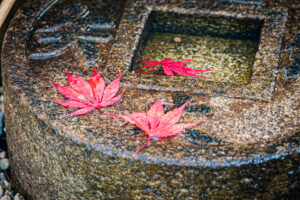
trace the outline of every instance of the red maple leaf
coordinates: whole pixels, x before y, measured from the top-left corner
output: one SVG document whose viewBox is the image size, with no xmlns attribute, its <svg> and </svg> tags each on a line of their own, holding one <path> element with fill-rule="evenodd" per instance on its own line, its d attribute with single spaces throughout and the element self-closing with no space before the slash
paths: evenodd
<svg viewBox="0 0 300 200">
<path fill-rule="evenodd" d="M 183 113 L 185 107 L 190 101 L 185 103 L 179 107 L 171 111 L 166 114 L 164 112 L 163 104 L 168 104 L 159 100 L 152 105 L 147 113 L 138 112 L 134 112 L 129 115 L 117 115 L 119 114 L 114 115 L 122 118 L 126 121 L 122 124 L 130 123 L 140 128 L 145 134 L 149 136 L 147 142 L 140 147 L 133 155 L 134 158 L 140 150 L 149 143 L 152 137 L 156 137 L 161 138 L 175 136 L 183 136 L 183 134 L 178 134 L 185 129 L 196 125 L 204 121 L 201 120 L 193 123 L 185 123 L 175 124 L 180 120 Z"/>
<path fill-rule="evenodd" d="M 207 78 L 200 76 L 195 74 L 197 73 L 213 71 L 215 70 L 204 70 L 187 68 L 183 67 L 185 64 L 195 59 L 190 59 L 182 61 L 173 61 L 169 60 L 172 58 L 167 58 L 167 59 L 160 61 L 143 60 L 139 62 L 139 64 L 143 62 L 147 63 L 149 63 L 141 68 L 146 68 L 154 66 L 151 70 L 143 72 L 141 72 L 133 71 L 136 73 L 145 73 L 153 71 L 158 65 L 162 65 L 164 73 L 168 76 L 175 76 L 174 73 L 174 72 L 180 74 L 184 76 L 188 76 L 197 77 L 205 79 Z"/>
<path fill-rule="evenodd" d="M 61 86 L 51 82 L 58 90 L 64 97 L 72 100 L 64 101 L 59 101 L 47 98 L 47 99 L 65 107 L 70 107 L 79 109 L 74 112 L 61 117 L 65 117 L 73 115 L 82 115 L 88 113 L 94 109 L 98 109 L 101 114 L 105 115 L 108 113 L 102 113 L 101 108 L 109 106 L 119 101 L 123 95 L 126 88 L 123 89 L 122 93 L 118 96 L 116 96 L 119 90 L 119 86 L 121 74 L 120 71 L 118 78 L 113 81 L 105 88 L 105 82 L 102 76 L 98 74 L 95 66 L 93 74 L 88 82 L 80 77 L 76 77 L 72 75 L 66 70 L 68 82 L 69 86 Z"/>
</svg>

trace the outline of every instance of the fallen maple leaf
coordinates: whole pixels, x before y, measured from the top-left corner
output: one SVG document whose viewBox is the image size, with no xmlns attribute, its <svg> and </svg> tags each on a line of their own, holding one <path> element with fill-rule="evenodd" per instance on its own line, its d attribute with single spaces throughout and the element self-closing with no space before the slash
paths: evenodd
<svg viewBox="0 0 300 200">
<path fill-rule="evenodd" d="M 189 127 L 194 126 L 204 121 L 201 120 L 194 123 L 185 123 L 175 124 L 180 120 L 183 113 L 186 105 L 192 101 L 188 101 L 179 107 L 171 111 L 166 114 L 164 112 L 163 104 L 168 104 L 159 100 L 152 105 L 147 113 L 135 112 L 131 113 L 131 115 L 117 115 L 119 114 L 114 115 L 122 118 L 126 121 L 122 124 L 130 123 L 137 126 L 142 130 L 143 130 L 145 134 L 149 136 L 147 142 L 140 147 L 133 155 L 134 158 L 140 150 L 149 143 L 152 137 L 156 137 L 161 138 L 175 136 L 183 136 L 183 134 L 177 134 L 180 132 Z"/>
<path fill-rule="evenodd" d="M 168 76 L 175 76 L 174 73 L 174 72 L 180 74 L 184 76 L 188 76 L 197 77 L 205 79 L 207 78 L 200 76 L 195 74 L 197 73 L 213 71 L 215 70 L 204 70 L 187 68 L 183 67 L 185 64 L 195 59 L 190 59 L 182 61 L 173 61 L 169 60 L 172 58 L 167 58 L 167 59 L 160 61 L 143 60 L 139 62 L 139 64 L 143 62 L 147 63 L 149 63 L 141 68 L 146 68 L 154 66 L 151 70 L 143 72 L 141 72 L 133 71 L 136 73 L 145 73 L 153 71 L 158 65 L 162 65 L 164 73 Z"/>
<path fill-rule="evenodd" d="M 74 115 L 82 115 L 87 113 L 97 108 L 102 115 L 106 115 L 108 113 L 102 113 L 101 108 L 106 107 L 115 103 L 119 101 L 123 95 L 126 88 L 124 88 L 122 92 L 119 96 L 114 96 L 118 93 L 121 74 L 120 71 L 118 78 L 113 81 L 105 88 L 105 82 L 102 76 L 98 74 L 95 67 L 92 75 L 89 82 L 86 81 L 80 77 L 76 77 L 70 74 L 66 68 L 66 70 L 68 81 L 69 86 L 61 86 L 51 82 L 65 98 L 72 100 L 67 101 L 59 101 L 47 98 L 46 99 L 54 102 L 65 107 L 79 108 L 75 112 L 62 116 L 63 117 Z"/>
</svg>

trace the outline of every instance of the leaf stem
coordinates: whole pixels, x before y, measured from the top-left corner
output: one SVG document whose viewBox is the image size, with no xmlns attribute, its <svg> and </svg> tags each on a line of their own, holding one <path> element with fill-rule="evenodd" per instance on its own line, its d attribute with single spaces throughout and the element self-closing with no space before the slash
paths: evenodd
<svg viewBox="0 0 300 200">
<path fill-rule="evenodd" d="M 150 70 L 142 72 L 134 71 L 132 72 L 136 73 L 147 73 L 153 71 L 155 69 L 156 69 L 159 64 L 157 64 Z"/>
<path fill-rule="evenodd" d="M 151 137 L 150 135 L 146 143 L 143 144 L 133 155 L 134 158 L 140 150 L 150 142 L 151 138 Z"/>
<path fill-rule="evenodd" d="M 101 108 L 98 108 L 99 111 L 101 115 L 108 115 L 113 119 L 114 119 L 116 118 L 112 115 L 114 114 L 107 113 L 103 113 L 101 110 Z"/>
</svg>

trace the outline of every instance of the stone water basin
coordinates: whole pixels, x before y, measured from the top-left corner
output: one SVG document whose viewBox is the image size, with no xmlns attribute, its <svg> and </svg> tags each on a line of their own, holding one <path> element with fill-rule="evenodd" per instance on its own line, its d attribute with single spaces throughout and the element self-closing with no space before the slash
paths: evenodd
<svg viewBox="0 0 300 200">
<path fill-rule="evenodd" d="M 218 1 L 211 4 L 206 1 L 119 1 L 43 1 L 24 2 L 12 21 L 6 34 L 1 60 L 4 85 L 7 137 L 13 176 L 14 185 L 30 199 L 200 199 L 205 198 L 220 199 L 228 198 L 265 199 L 297 196 L 299 187 L 297 181 L 299 177 L 299 76 L 295 73 L 290 77 L 284 73 L 294 61 L 297 50 L 293 36 L 293 15 L 289 15 L 287 7 L 247 1 L 243 4 Z M 64 99 L 50 83 L 52 81 L 61 85 L 67 85 L 65 67 L 74 75 L 89 79 L 95 64 L 99 65 L 99 73 L 109 82 L 117 77 L 118 72 L 122 71 L 122 86 L 129 85 L 121 102 L 103 111 L 113 113 L 128 114 L 134 111 L 144 112 L 158 99 L 172 103 L 166 110 L 174 109 L 189 99 L 194 100 L 186 109 L 182 122 L 189 122 L 204 119 L 205 123 L 184 132 L 185 136 L 158 140 L 154 139 L 133 159 L 132 155 L 148 138 L 132 125 L 119 126 L 124 121 L 103 116 L 97 111 L 84 116 L 61 118 L 63 114 L 70 113 L 71 109 L 61 107 L 44 99 L 48 97 L 59 100 Z M 140 59 L 162 59 L 169 56 L 179 59 L 188 59 L 190 55 L 198 57 L 191 67 L 203 66 L 208 69 L 218 69 L 218 73 L 208 73 L 209 80 L 180 76 L 166 77 L 158 70 L 150 74 L 134 74 L 131 70 L 138 70 L 137 64 Z M 188 43 L 175 43 L 167 38 L 179 37 Z M 169 53 L 168 45 L 176 45 L 176 51 Z M 221 61 L 225 59 L 234 66 L 228 66 Z M 289 56 L 285 55 L 283 49 L 289 49 Z M 202 61 L 213 57 L 211 63 Z M 189 47 L 190 40 L 198 40 Z M 167 45 L 162 45 L 156 43 L 168 41 Z M 187 53 L 197 47 L 199 51 Z M 193 23 L 184 23 L 189 18 Z M 201 42 L 209 44 L 202 47 Z"/>
<path fill-rule="evenodd" d="M 139 57 L 135 60 L 162 60 L 168 58 L 172 58 L 172 60 L 181 60 L 194 59 L 194 61 L 187 64 L 186 67 L 200 69 L 205 69 L 216 70 L 216 72 L 203 74 L 203 76 L 213 81 L 241 83 L 247 83 L 250 81 L 252 69 L 258 47 L 260 34 L 263 23 L 261 19 L 242 19 L 226 18 L 215 16 L 211 16 L 180 14 L 172 12 L 167 12 L 153 11 L 149 16 L 146 27 L 144 30 L 142 41 L 138 53 Z M 137 70 L 142 71 L 137 64 L 132 67 Z"/>
</svg>

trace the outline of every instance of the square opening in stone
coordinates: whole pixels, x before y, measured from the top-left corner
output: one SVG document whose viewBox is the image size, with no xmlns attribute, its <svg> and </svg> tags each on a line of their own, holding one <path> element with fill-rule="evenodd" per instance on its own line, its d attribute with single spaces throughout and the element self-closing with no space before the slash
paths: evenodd
<svg viewBox="0 0 300 200">
<path fill-rule="evenodd" d="M 261 30 L 263 24 L 263 20 L 246 18 L 244 19 L 221 16 L 205 16 L 197 14 L 181 14 L 172 12 L 152 11 L 149 17 L 143 34 L 132 66 L 132 70 L 141 71 L 146 71 L 146 69 L 142 69 L 138 62 L 141 60 L 152 60 L 159 61 L 167 58 L 171 58 L 175 61 L 180 61 L 193 58 L 193 61 L 185 65 L 185 67 L 199 69 L 207 69 L 216 70 L 216 72 L 207 72 L 198 75 L 206 77 L 214 81 L 241 83 L 247 83 L 250 81 L 252 69 L 259 43 Z M 164 74 L 161 67 L 151 72 L 157 75 Z"/>
</svg>

